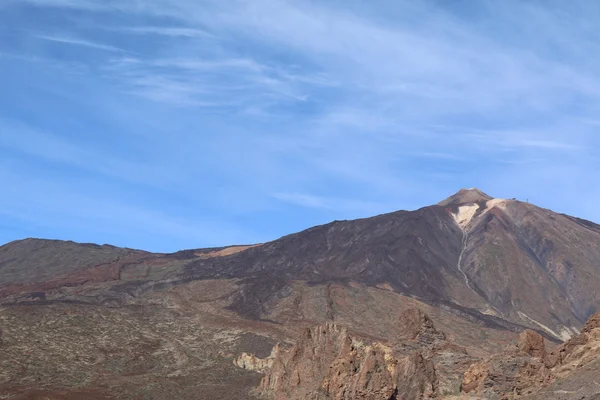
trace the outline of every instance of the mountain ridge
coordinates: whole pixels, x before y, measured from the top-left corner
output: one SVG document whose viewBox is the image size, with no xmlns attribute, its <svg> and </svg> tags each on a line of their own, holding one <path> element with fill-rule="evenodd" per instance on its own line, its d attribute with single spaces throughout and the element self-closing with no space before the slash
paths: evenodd
<svg viewBox="0 0 600 400">
<path fill-rule="evenodd" d="M 195 382 L 205 381 L 208 398 L 251 398 L 247 391 L 258 386 L 260 376 L 240 369 L 232 362 L 243 353 L 265 355 L 276 343 L 293 344 L 308 327 L 331 323 L 382 343 L 396 341 L 399 315 L 412 308 L 426 312 L 451 342 L 468 350 L 469 357 L 483 360 L 501 350 L 526 329 L 533 329 L 555 344 L 576 335 L 600 304 L 600 225 L 512 199 L 496 199 L 477 189 L 464 189 L 437 204 L 410 211 L 398 211 L 361 219 L 329 222 L 261 244 L 184 250 L 173 253 L 154 253 L 111 246 L 31 239 L 0 246 L 0 328 L 6 360 L 0 360 L 0 393 L 19 393 L 23 390 L 64 390 L 74 381 L 91 382 L 84 387 L 112 398 L 130 398 L 146 390 L 158 397 L 197 398 Z M 40 365 L 21 376 L 11 366 L 23 364 L 23 348 Z M 224 373 L 231 378 L 231 392 L 224 391 L 217 378 Z M 459 387 L 456 372 L 447 387 Z M 32 386 L 36 378 L 46 383 Z M 135 376 L 135 384 L 124 376 Z"/>
<path fill-rule="evenodd" d="M 413 211 L 402 210 L 354 220 L 334 221 L 285 236 L 270 242 L 247 246 L 229 246 L 206 249 L 184 250 L 169 254 L 148 252 L 105 245 L 81 244 L 102 251 L 116 251 L 112 260 L 101 260 L 119 263 L 118 258 L 124 257 L 124 263 L 136 262 L 143 258 L 183 258 L 191 261 L 175 273 L 182 281 L 226 277 L 244 280 L 249 293 L 254 291 L 258 298 L 242 296 L 231 308 L 254 318 L 260 318 L 262 304 L 286 286 L 285 282 L 290 279 L 318 282 L 353 280 L 374 286 L 388 283 L 396 292 L 431 301 L 446 301 L 500 317 L 507 312 L 514 314 L 507 321 L 543 330 L 557 338 L 563 339 L 585 321 L 594 310 L 592 305 L 585 305 L 582 296 L 570 298 L 574 311 L 563 322 L 553 325 L 529 315 L 526 309 L 513 312 L 506 289 L 491 289 L 484 271 L 500 281 L 500 276 L 492 270 L 482 268 L 494 254 L 494 241 L 505 240 L 517 257 L 505 258 L 496 267 L 513 268 L 512 273 L 523 276 L 513 265 L 530 264 L 541 270 L 546 269 L 548 249 L 540 245 L 539 231 L 533 239 L 521 227 L 527 216 L 543 219 L 562 218 L 594 234 L 596 225 L 592 222 L 556 213 L 514 200 L 495 199 L 478 189 L 462 189 L 436 205 L 423 207 Z M 555 297 L 569 297 L 568 278 L 560 277 L 569 271 L 543 271 Z M 77 243 L 30 239 L 10 243 L 0 247 L 0 254 L 8 248 L 25 243 L 39 243 L 73 247 Z M 498 230 L 492 240 L 488 240 L 490 229 Z M 541 272 L 530 270 L 528 280 L 532 276 Z M 600 258 L 600 248 L 592 256 Z M 0 259 L 1 267 L 9 261 Z M 6 273 L 1 283 L 7 284 Z M 200 253 L 212 256 L 197 257 Z M 0 267 L 0 276 L 6 268 Z M 578 227 L 567 226 L 572 231 Z M 83 268 L 94 267 L 86 264 Z"/>
</svg>

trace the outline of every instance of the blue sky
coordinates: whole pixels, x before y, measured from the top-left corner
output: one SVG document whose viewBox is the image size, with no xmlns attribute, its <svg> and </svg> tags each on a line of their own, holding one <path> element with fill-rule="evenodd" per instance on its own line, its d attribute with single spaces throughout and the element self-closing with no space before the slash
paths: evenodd
<svg viewBox="0 0 600 400">
<path fill-rule="evenodd" d="M 158 251 L 267 241 L 317 224 L 434 204 L 463 187 L 477 187 L 497 197 L 517 197 L 556 210 L 600 222 L 598 177 L 600 130 L 600 5 L 590 1 L 415 1 L 201 0 L 1 0 L 0 15 L 0 243 L 31 236 L 113 244 Z"/>
</svg>

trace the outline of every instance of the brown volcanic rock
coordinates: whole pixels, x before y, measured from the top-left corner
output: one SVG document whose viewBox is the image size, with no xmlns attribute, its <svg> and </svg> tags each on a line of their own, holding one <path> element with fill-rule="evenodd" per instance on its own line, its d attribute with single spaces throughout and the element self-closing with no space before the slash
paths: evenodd
<svg viewBox="0 0 600 400">
<path fill-rule="evenodd" d="M 594 330 L 599 329 L 600 329 L 600 312 L 598 312 L 590 317 L 584 326 L 581 331 L 582 334 L 591 334 Z"/>
<path fill-rule="evenodd" d="M 248 318 L 269 318 L 269 314 L 286 295 L 291 281 L 307 281 L 313 284 L 329 284 L 333 282 L 355 282 L 361 285 L 382 287 L 432 303 L 442 303 L 461 312 L 463 308 L 473 309 L 480 321 L 487 321 L 491 316 L 532 329 L 542 329 L 544 333 L 564 341 L 578 331 L 600 301 L 600 239 L 600 227 L 591 223 L 562 215 L 515 200 L 495 199 L 476 189 L 463 190 L 436 205 L 409 212 L 401 211 L 353 221 L 337 221 L 288 236 L 232 255 L 211 259 L 198 259 L 186 265 L 181 280 L 228 278 L 241 279 L 242 288 L 231 303 L 231 309 Z"/>
<path fill-rule="evenodd" d="M 253 356 L 243 355 L 244 359 L 251 360 L 253 365 L 263 365 L 268 362 L 272 367 L 265 369 L 260 391 L 265 395 L 280 399 L 403 399 L 407 400 L 433 398 L 443 394 L 458 393 L 460 379 L 474 359 L 467 354 L 465 349 L 445 340 L 445 334 L 437 330 L 428 315 L 419 309 L 407 309 L 401 316 L 396 342 L 385 344 L 379 341 L 349 334 L 347 329 L 331 323 L 309 328 L 290 350 L 284 352 L 277 346 L 269 358 L 257 362 Z"/>
<path fill-rule="evenodd" d="M 319 326 L 308 328 L 300 340 L 287 352 L 279 352 L 273 361 L 273 365 L 262 380 L 261 389 L 274 395 L 276 399 L 332 398 L 337 399 L 389 399 L 394 392 L 393 377 L 390 369 L 394 361 L 385 361 L 389 350 L 379 345 L 372 346 L 356 340 L 349 335 L 346 329 L 331 323 Z"/>
<path fill-rule="evenodd" d="M 400 341 L 415 340 L 423 343 L 432 344 L 438 341 L 442 341 L 446 338 L 444 333 L 436 329 L 433 322 L 429 316 L 421 310 L 416 308 L 411 308 L 402 313 L 399 319 L 399 327 L 398 340 Z"/>
<path fill-rule="evenodd" d="M 122 268 L 127 265 L 138 263 L 145 259 L 159 257 L 145 251 L 119 248 L 108 245 L 83 244 L 53 240 L 26 239 L 9 243 L 0 247 L 0 298 L 5 298 L 11 296 L 27 294 L 33 299 L 45 300 L 46 292 L 55 289 L 119 280 Z"/>
<path fill-rule="evenodd" d="M 254 356 L 244 354 L 234 362 L 239 366 L 242 359 L 250 365 L 258 365 L 265 375 L 259 390 L 263 395 L 277 399 L 402 399 L 407 400 L 433 398 L 441 395 L 458 394 L 462 375 L 474 361 L 463 348 L 445 340 L 445 335 L 436 329 L 430 317 L 419 309 L 408 309 L 400 317 L 399 333 L 394 337 L 399 341 L 387 344 L 348 333 L 347 329 L 331 323 L 309 328 L 290 350 L 285 351 L 276 346 L 270 358 L 257 360 Z M 261 367 L 267 364 L 272 367 L 265 369 Z"/>
<path fill-rule="evenodd" d="M 0 286 L 48 282 L 61 276 L 66 276 L 80 270 L 113 263 L 125 257 L 149 255 L 152 253 L 135 250 L 119 248 L 107 245 L 83 244 L 54 240 L 26 239 L 9 243 L 0 247 Z"/>
<path fill-rule="evenodd" d="M 463 188 L 453 195 L 439 203 L 440 206 L 449 207 L 473 203 L 480 203 L 488 201 L 494 198 L 476 188 L 468 189 Z"/>
<path fill-rule="evenodd" d="M 515 323 L 521 323 L 536 329 L 542 329 L 556 338 L 564 340 L 575 334 L 600 303 L 600 292 L 596 289 L 600 283 L 600 239 L 597 225 L 554 213 L 523 202 L 496 199 L 486 203 L 486 208 L 479 210 L 465 230 L 466 234 L 463 270 L 470 280 L 471 286 L 486 299 L 496 314 Z"/>
<path fill-rule="evenodd" d="M 138 255 L 128 255 L 123 258 L 109 263 L 76 270 L 67 274 L 52 279 L 45 282 L 35 283 L 16 284 L 0 288 L 0 298 L 28 293 L 31 298 L 45 299 L 45 292 L 63 287 L 80 286 L 80 285 L 106 282 L 119 280 L 121 269 L 124 264 L 137 261 L 141 257 Z"/>
<path fill-rule="evenodd" d="M 461 390 L 466 393 L 471 393 L 481 389 L 483 385 L 489 374 L 489 364 L 482 362 L 472 365 L 467 372 L 465 372 L 463 380 L 461 384 Z"/>
<path fill-rule="evenodd" d="M 339 399 L 389 399 L 393 397 L 395 392 L 393 369 L 396 360 L 390 359 L 386 349 L 375 346 L 369 349 L 365 349 L 362 355 L 360 350 L 350 348 L 350 352 L 341 354 L 330 366 L 330 371 L 322 382 L 321 389 L 325 394 L 326 398 Z"/>
<path fill-rule="evenodd" d="M 531 331 L 526 331 L 522 333 L 516 346 L 501 354 L 496 355 L 486 360 L 472 365 L 464 375 L 462 389 L 465 393 L 500 397 L 504 399 L 511 399 L 535 394 L 559 379 L 562 386 L 568 386 L 569 380 L 577 380 L 578 376 L 584 374 L 587 367 L 600 364 L 600 312 L 589 319 L 581 333 L 559 346 L 550 353 L 546 353 L 544 339 L 538 334 Z M 555 398 L 554 394 L 572 394 L 577 395 L 578 391 L 556 391 L 546 395 L 542 398 Z M 577 396 L 560 398 L 585 398 L 584 394 Z"/>
<path fill-rule="evenodd" d="M 582 365 L 594 360 L 600 356 L 600 312 L 592 316 L 585 325 L 580 334 L 575 336 L 555 349 L 546 356 L 545 363 L 548 368 L 552 368 L 556 370 L 560 373 L 568 373 Z"/>
<path fill-rule="evenodd" d="M 549 383 L 555 378 L 544 366 L 539 360 L 533 358 L 521 357 L 496 356 L 485 361 L 472 365 L 465 374 L 461 386 L 464 393 L 475 394 L 488 398 L 496 398 L 511 399 L 533 393 Z"/>
<path fill-rule="evenodd" d="M 530 330 L 526 330 L 520 334 L 519 339 L 519 350 L 533 357 L 538 358 L 543 360 L 545 358 L 546 354 L 544 338 L 538 333 L 534 331 Z"/>
<path fill-rule="evenodd" d="M 549 335 L 565 339 L 576 332 L 600 301 L 600 292 L 594 289 L 600 285 L 600 227 L 588 222 L 554 213 L 514 200 L 495 199 L 476 189 L 464 189 L 439 204 L 414 211 L 401 211 L 353 221 L 336 221 L 254 247 L 242 246 L 223 249 L 183 251 L 172 255 L 155 255 L 107 246 L 81 245 L 60 242 L 31 240 L 16 242 L 0 248 L 0 296 L 41 292 L 67 286 L 100 283 L 117 279 L 131 282 L 116 289 L 136 295 L 141 291 L 209 279 L 238 279 L 241 287 L 233 296 L 229 308 L 249 319 L 269 319 L 272 311 L 287 295 L 291 281 L 302 281 L 319 284 L 356 282 L 361 285 L 382 287 L 432 303 L 454 308 L 458 313 L 469 307 L 471 314 L 487 325 L 494 317 L 514 324 L 543 330 Z M 153 262 L 170 258 L 167 264 L 174 265 L 169 273 L 162 274 L 148 261 L 127 258 L 151 258 Z M 34 286 L 21 286 L 31 274 L 37 278 Z"/>
<path fill-rule="evenodd" d="M 262 381 L 260 391 L 277 399 L 369 399 L 376 400 L 428 398 L 435 395 L 437 388 L 437 378 L 433 363 L 417 350 L 405 356 L 394 352 L 393 348 L 378 342 L 360 339 L 349 334 L 346 329 L 331 323 L 307 329 L 301 339 L 287 352 L 279 352 Z"/>
<path fill-rule="evenodd" d="M 412 353 L 407 357 L 399 361 L 397 369 L 398 382 L 397 385 L 397 394 L 396 398 L 400 400 L 406 400 L 432 398 L 437 397 L 438 383 L 438 379 L 434 364 L 431 359 L 425 358 L 423 353 L 417 351 Z"/>
<path fill-rule="evenodd" d="M 504 398 L 513 398 L 532 393 L 553 380 L 553 375 L 545 367 L 543 362 L 546 356 L 544 338 L 536 332 L 527 329 L 520 336 L 515 346 L 498 355 L 472 365 L 464 375 L 461 387 L 464 393 L 474 393 L 486 396 L 500 396 Z"/>
<path fill-rule="evenodd" d="M 232 304 L 232 309 L 249 318 L 265 318 L 290 281 L 300 280 L 315 283 L 344 282 L 352 281 L 371 286 L 386 284 L 394 290 L 415 295 L 420 298 L 451 300 L 446 290 L 449 278 L 461 285 L 460 273 L 455 268 L 460 251 L 461 239 L 460 229 L 442 206 L 433 206 L 411 212 L 401 211 L 369 218 L 350 221 L 338 221 L 315 227 L 239 253 L 217 259 L 197 260 L 186 267 L 184 279 L 201 279 L 226 277 L 242 279 L 244 287 Z"/>
</svg>

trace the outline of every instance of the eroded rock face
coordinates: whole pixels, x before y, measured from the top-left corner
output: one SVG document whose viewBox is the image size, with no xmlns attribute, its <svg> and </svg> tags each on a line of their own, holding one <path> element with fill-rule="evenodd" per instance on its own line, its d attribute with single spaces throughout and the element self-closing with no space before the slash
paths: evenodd
<svg viewBox="0 0 600 400">
<path fill-rule="evenodd" d="M 263 378 L 260 389 L 264 393 L 268 393 L 279 399 L 392 399 L 396 389 L 395 379 L 398 360 L 393 357 L 391 349 L 383 344 L 365 342 L 351 336 L 346 329 L 331 323 L 307 329 L 301 338 L 289 351 L 277 353 L 272 365 Z"/>
<path fill-rule="evenodd" d="M 363 346 L 359 343 L 350 344 L 349 352 L 335 359 L 330 367 L 330 371 L 322 382 L 321 389 L 328 398 L 339 399 L 393 399 L 397 388 L 394 382 L 395 367 L 397 360 L 390 355 L 390 349 L 378 344 Z"/>
<path fill-rule="evenodd" d="M 469 394 L 507 399 L 512 399 L 535 393 L 558 379 L 568 379 L 571 374 L 600 358 L 600 312 L 591 317 L 580 333 L 548 353 L 542 336 L 532 330 L 526 330 L 520 335 L 518 343 L 501 354 L 497 354 L 486 360 L 472 365 L 464 375 L 462 383 L 462 391 Z"/>
<path fill-rule="evenodd" d="M 465 360 L 472 360 L 463 348 L 446 341 L 444 333 L 437 330 L 432 321 L 425 313 L 417 309 L 410 309 L 401 315 L 399 322 L 398 342 L 385 343 L 358 337 L 349 333 L 346 328 L 330 323 L 307 329 L 293 347 L 286 351 L 276 348 L 268 359 L 261 360 L 245 353 L 235 361 L 236 365 L 246 368 L 265 372 L 259 390 L 264 396 L 279 399 L 337 399 L 408 400 L 433 398 L 439 395 L 441 382 L 444 388 L 454 385 L 458 388 L 460 382 L 456 370 L 461 374 L 466 370 Z M 442 374 L 441 381 L 436 369 L 436 362 L 440 363 Z"/>
<path fill-rule="evenodd" d="M 582 329 L 580 334 L 575 336 L 548 354 L 545 360 L 546 367 L 556 370 L 559 374 L 563 375 L 572 371 L 580 366 L 585 364 L 600 357 L 600 312 L 591 317 Z"/>
<path fill-rule="evenodd" d="M 406 311 L 400 316 L 399 323 L 399 328 L 398 341 L 410 341 L 415 340 L 425 344 L 432 344 L 436 342 L 445 340 L 445 334 L 442 332 L 437 330 L 429 316 L 420 309 L 414 308 Z"/>
<path fill-rule="evenodd" d="M 504 396 L 504 398 L 512 398 L 531 393 L 548 383 L 553 379 L 552 373 L 544 367 L 544 362 L 546 355 L 544 338 L 538 332 L 527 330 L 520 334 L 517 344 L 502 353 L 480 362 L 472 365 L 464 376 L 462 386 L 463 392 L 487 396 Z"/>
<path fill-rule="evenodd" d="M 264 359 L 256 357 L 254 354 L 242 353 L 239 357 L 234 360 L 234 364 L 240 368 L 248 370 L 262 373 L 273 366 L 273 363 L 279 354 L 280 350 L 279 343 L 273 349 L 269 357 Z"/>
<path fill-rule="evenodd" d="M 476 391 L 480 388 L 487 378 L 489 374 L 489 364 L 482 362 L 471 365 L 469 369 L 464 375 L 461 387 L 463 392 L 467 393 L 471 393 Z"/>
<path fill-rule="evenodd" d="M 600 312 L 598 312 L 590 317 L 584 327 L 582 328 L 581 333 L 584 334 L 588 334 L 592 333 L 593 330 L 598 329 L 600 328 Z"/>
<path fill-rule="evenodd" d="M 436 397 L 438 386 L 438 379 L 433 361 L 425 357 L 423 353 L 419 352 L 412 352 L 409 356 L 402 359 L 398 364 L 397 379 L 398 384 L 397 389 L 397 399 L 409 400 L 410 399 L 423 399 Z"/>
<path fill-rule="evenodd" d="M 545 343 L 544 338 L 538 333 L 534 331 L 530 330 L 526 330 L 520 334 L 519 341 L 519 350 L 533 357 L 542 359 L 546 356 Z"/>
</svg>

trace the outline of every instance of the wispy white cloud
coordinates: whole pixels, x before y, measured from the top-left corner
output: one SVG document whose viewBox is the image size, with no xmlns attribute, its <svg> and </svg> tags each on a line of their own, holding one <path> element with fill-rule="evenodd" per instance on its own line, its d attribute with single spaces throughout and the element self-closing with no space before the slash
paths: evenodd
<svg viewBox="0 0 600 400">
<path fill-rule="evenodd" d="M 84 47 L 101 50 L 112 52 L 116 52 L 125 53 L 129 51 L 114 46 L 98 43 L 91 41 L 83 39 L 68 37 L 57 36 L 43 35 L 34 35 L 36 38 L 53 42 L 64 44 Z"/>
<path fill-rule="evenodd" d="M 250 105 L 259 108 L 264 105 L 273 103 L 306 101 L 309 91 L 304 82 L 311 80 L 313 86 L 328 85 L 328 81 L 321 77 L 302 76 L 292 74 L 277 66 L 270 66 L 249 58 L 166 58 L 146 59 L 125 57 L 112 60 L 104 69 L 106 76 L 120 86 L 123 91 L 154 100 L 176 105 L 207 106 L 211 107 L 220 106 L 229 108 L 246 109 Z"/>
<path fill-rule="evenodd" d="M 234 59 L 205 60 L 197 59 L 160 59 L 148 61 L 148 64 L 159 67 L 172 67 L 186 70 L 197 71 L 233 69 L 247 70 L 254 72 L 260 72 L 268 69 L 269 68 L 251 59 L 234 58 Z M 137 60 L 139 64 L 141 61 Z"/>
<path fill-rule="evenodd" d="M 144 26 L 142 27 L 126 27 L 112 28 L 112 30 L 122 32 L 140 35 L 159 35 L 171 37 L 205 38 L 215 38 L 215 36 L 204 30 L 194 28 L 174 27 L 152 26 Z"/>
<path fill-rule="evenodd" d="M 156 158 L 140 164 L 111 159 L 103 165 L 88 150 L 54 147 L 63 159 L 29 150 L 29 155 L 106 175 L 123 169 L 132 181 L 166 168 L 167 173 L 186 176 L 181 187 L 199 186 L 220 194 L 221 210 L 243 212 L 282 203 L 298 206 L 298 213 L 352 214 L 383 211 L 380 198 L 392 209 L 435 203 L 458 187 L 482 186 L 503 196 L 523 196 L 535 189 L 552 196 L 558 189 L 582 190 L 563 170 L 587 182 L 600 165 L 590 156 L 600 143 L 595 131 L 600 108 L 599 41 L 594 29 L 600 17 L 586 2 L 566 6 L 553 2 L 479 2 L 466 13 L 459 2 L 382 1 L 376 3 L 249 0 L 217 1 L 137 0 L 24 0 L 16 3 L 59 8 L 64 15 L 87 16 L 67 27 L 39 27 L 46 32 L 69 32 L 52 38 L 105 51 L 95 53 L 93 61 L 78 60 L 87 67 L 85 79 L 75 81 L 66 73 L 55 86 L 80 88 L 83 81 L 105 97 L 94 107 L 103 111 L 108 127 L 123 135 L 139 126 L 149 127 L 147 136 L 172 137 L 173 151 L 153 154 Z M 180 196 L 210 197 L 204 193 L 179 191 Z M 24 55 L 40 57 L 35 46 L 24 49 Z M 24 141 L 10 148 L 25 154 Z M 169 168 L 163 160 L 186 160 Z M 95 167 L 84 166 L 82 160 L 89 156 Z M 121 47 L 137 52 L 122 55 Z M 54 131 L 53 143 L 63 132 Z"/>
</svg>

